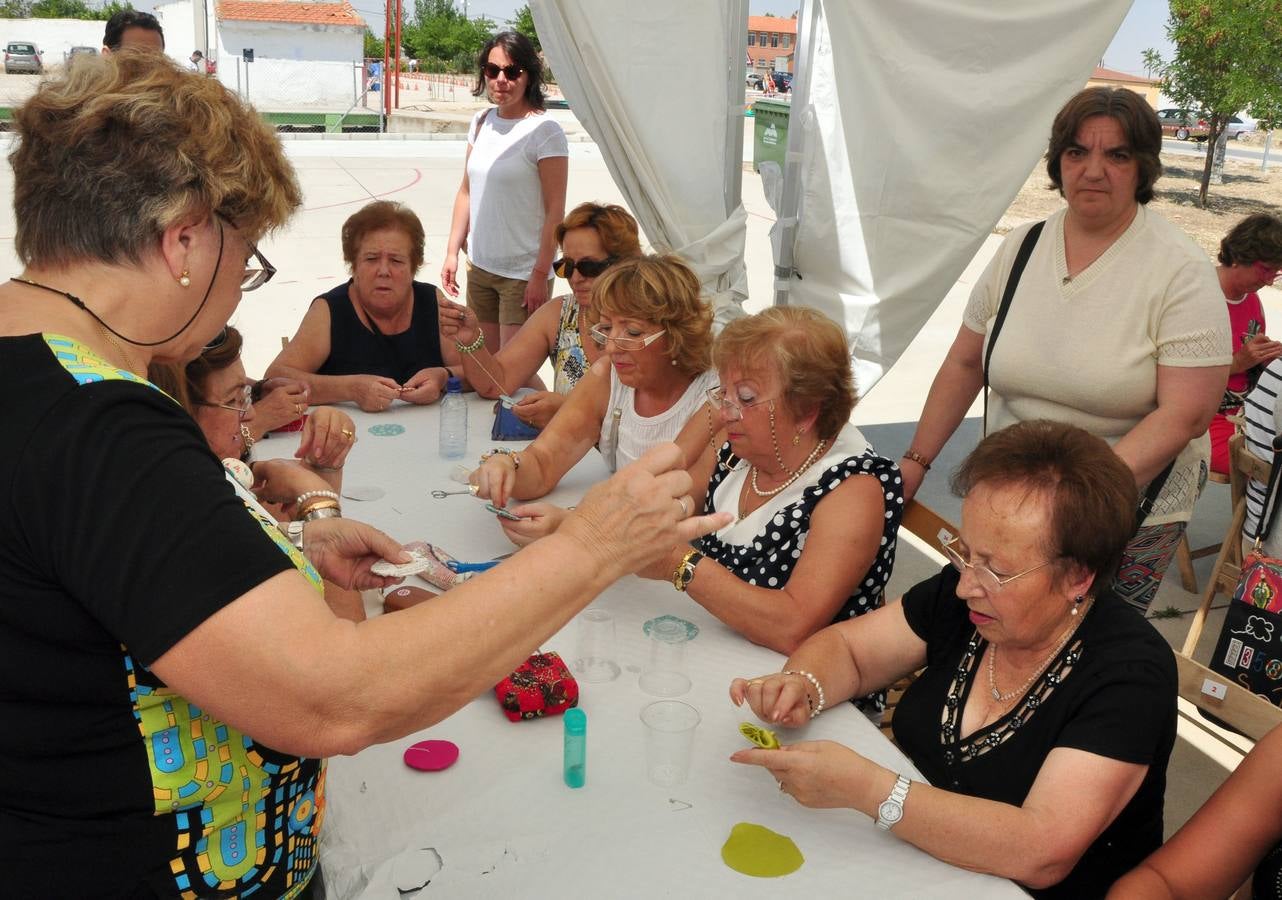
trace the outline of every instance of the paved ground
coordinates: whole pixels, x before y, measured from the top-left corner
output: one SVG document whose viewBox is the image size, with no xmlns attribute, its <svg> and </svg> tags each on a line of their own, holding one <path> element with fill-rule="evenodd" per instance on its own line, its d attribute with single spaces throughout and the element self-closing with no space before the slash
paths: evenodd
<svg viewBox="0 0 1282 900">
<path fill-rule="evenodd" d="M 385 197 L 406 203 L 422 217 L 427 235 L 427 257 L 420 278 L 436 283 L 453 199 L 460 178 L 464 144 L 456 140 L 291 140 L 286 143 L 304 189 L 305 207 L 288 228 L 262 242 L 262 249 L 280 271 L 274 282 L 245 298 L 234 321 L 246 335 L 246 363 L 250 374 L 260 373 L 279 349 L 281 337 L 291 336 L 311 298 L 346 278 L 339 245 L 339 229 L 344 219 L 373 197 Z M 1001 239 L 990 236 L 900 362 L 861 402 L 853 417 L 883 454 L 896 458 L 907 445 L 931 381 L 958 327 L 967 294 Z M 767 232 L 774 218 L 764 199 L 759 176 L 744 172 L 743 202 L 748 212 L 749 311 L 760 310 L 771 303 L 771 253 Z M 1168 800 L 1168 823 L 1178 826 L 1210 793 L 1226 773 L 1181 742 L 1173 765 Z M 586 200 L 623 202 L 594 143 L 572 143 L 567 207 Z M 928 481 L 920 497 L 946 517 L 956 519 L 959 503 L 947 493 L 945 474 L 976 440 L 978 425 L 973 413 L 941 455 L 935 476 Z M 1222 537 L 1229 518 L 1227 488 L 1211 484 L 1199 503 L 1190 533 L 1194 547 L 1214 542 Z M 907 542 L 900 553 L 891 591 L 898 593 L 934 569 L 935 562 Z M 20 271 L 13 253 L 14 220 L 10 205 L 0 207 L 0 273 Z M 1191 610 L 1198 599 L 1181 589 L 1176 578 L 1168 578 L 1154 607 Z M 1159 619 L 1154 624 L 1177 647 L 1188 627 L 1185 618 Z M 1282 294 L 1269 290 L 1264 299 L 1273 322 L 1282 324 Z M 12 192 L 12 174 L 6 165 L 0 172 L 0 191 Z M 1219 620 L 1211 619 L 1204 643 L 1214 641 Z M 746 120 L 745 156 L 751 156 L 751 120 Z M 1199 564 L 1199 578 L 1205 581 L 1210 559 Z M 7 139 L 0 139 L 0 151 L 8 151 Z"/>
</svg>

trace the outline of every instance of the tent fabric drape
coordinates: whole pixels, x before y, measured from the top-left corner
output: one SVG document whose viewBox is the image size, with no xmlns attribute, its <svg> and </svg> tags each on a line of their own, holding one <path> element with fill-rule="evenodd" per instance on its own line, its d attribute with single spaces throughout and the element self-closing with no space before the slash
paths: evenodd
<svg viewBox="0 0 1282 900">
<path fill-rule="evenodd" d="M 712 3 L 666 0 L 627 3 L 610 0 L 534 0 L 530 4 L 543 48 L 559 85 L 576 116 L 596 142 L 615 181 L 655 250 L 677 252 L 691 264 L 711 298 L 719 325 L 740 314 L 748 290 L 743 258 L 747 220 L 736 190 L 741 157 L 727 136 L 742 127 L 744 79 L 741 35 L 746 19 L 745 0 Z"/>
<path fill-rule="evenodd" d="M 1029 0 L 1016 4 L 993 4 L 987 0 L 898 0 L 894 3 L 850 3 L 845 0 L 814 0 L 805 7 L 819 17 L 809 65 L 809 97 L 795 100 L 789 129 L 801 128 L 801 186 L 793 240 L 795 276 L 790 279 L 789 303 L 816 307 L 848 328 L 859 391 L 865 393 L 896 361 L 950 289 L 1018 191 L 1045 148 L 1054 114 L 1086 81 L 1130 7 L 1130 0 Z"/>
</svg>

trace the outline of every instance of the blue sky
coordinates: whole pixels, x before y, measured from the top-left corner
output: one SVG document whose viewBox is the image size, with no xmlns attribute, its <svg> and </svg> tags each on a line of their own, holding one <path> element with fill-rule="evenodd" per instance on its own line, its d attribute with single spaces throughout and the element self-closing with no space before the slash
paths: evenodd
<svg viewBox="0 0 1282 900">
<path fill-rule="evenodd" d="M 1169 14 L 1167 0 L 1135 0 L 1130 11 L 1103 57 L 1103 64 L 1107 67 L 1135 74 L 1144 74 L 1142 56 L 1144 50 L 1152 46 L 1170 57 L 1170 46 L 1165 37 L 1165 25 Z M 474 17 L 485 15 L 501 24 L 507 22 L 523 3 L 512 0 L 467 0 L 467 15 Z M 789 16 L 800 7 L 797 0 L 750 0 L 750 13 L 756 15 L 771 14 Z M 377 0 L 349 0 L 371 22 L 375 32 L 382 32 L 383 5 Z M 406 7 L 412 8 L 412 0 L 403 0 Z M 455 0 L 456 6 L 462 8 L 464 0 Z"/>
</svg>

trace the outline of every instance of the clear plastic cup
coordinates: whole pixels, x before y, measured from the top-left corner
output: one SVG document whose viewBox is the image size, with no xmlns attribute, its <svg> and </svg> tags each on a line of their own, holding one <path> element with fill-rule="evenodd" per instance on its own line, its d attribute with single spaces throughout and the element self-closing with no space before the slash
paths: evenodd
<svg viewBox="0 0 1282 900">
<path fill-rule="evenodd" d="M 587 609 L 578 616 L 578 636 L 575 656 L 572 662 L 573 671 L 584 681 L 590 683 L 609 682 L 619 677 L 621 669 L 616 659 L 616 641 L 615 620 L 610 613 L 597 609 Z"/>
<path fill-rule="evenodd" d="M 646 772 L 649 781 L 661 786 L 677 785 L 686 782 L 690 770 L 695 730 L 701 720 L 700 712 L 692 706 L 680 700 L 659 700 L 646 705 L 641 711 L 640 717 L 644 727 Z"/>
<path fill-rule="evenodd" d="M 649 660 L 641 675 L 638 684 L 643 691 L 654 696 L 663 697 L 679 696 L 689 691 L 692 685 L 687 669 L 687 650 L 690 638 L 687 624 L 678 620 L 661 618 L 653 621 L 649 636 L 650 649 Z"/>
</svg>

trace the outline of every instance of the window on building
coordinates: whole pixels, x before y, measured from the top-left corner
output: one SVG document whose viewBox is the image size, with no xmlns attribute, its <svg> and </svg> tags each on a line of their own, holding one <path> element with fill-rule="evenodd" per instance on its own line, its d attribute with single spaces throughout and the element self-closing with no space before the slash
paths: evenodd
<svg viewBox="0 0 1282 900">
<path fill-rule="evenodd" d="M 756 34 L 752 32 L 748 32 L 748 47 L 756 46 Z"/>
<path fill-rule="evenodd" d="M 763 32 L 758 34 L 759 45 L 762 47 L 767 47 L 767 34 Z"/>
<path fill-rule="evenodd" d="M 779 35 L 776 33 L 771 33 L 771 47 L 779 47 Z"/>
<path fill-rule="evenodd" d="M 785 49 L 789 48 L 790 44 L 790 35 L 784 34 L 782 37 L 782 42 L 781 46 Z"/>
</svg>

